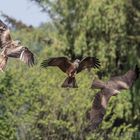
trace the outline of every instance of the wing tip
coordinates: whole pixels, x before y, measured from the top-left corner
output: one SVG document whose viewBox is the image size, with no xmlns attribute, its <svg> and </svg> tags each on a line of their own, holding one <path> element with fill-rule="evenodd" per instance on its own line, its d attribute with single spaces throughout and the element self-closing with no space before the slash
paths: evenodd
<svg viewBox="0 0 140 140">
<path fill-rule="evenodd" d="M 49 66 L 48 63 L 51 61 L 48 59 L 44 59 L 46 60 L 43 60 L 40 66 L 43 68 L 45 68 Z"/>
</svg>

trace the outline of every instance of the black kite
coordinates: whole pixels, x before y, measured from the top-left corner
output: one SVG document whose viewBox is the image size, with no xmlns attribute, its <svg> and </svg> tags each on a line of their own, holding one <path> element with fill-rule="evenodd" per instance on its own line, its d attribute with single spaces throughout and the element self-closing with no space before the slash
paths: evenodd
<svg viewBox="0 0 140 140">
<path fill-rule="evenodd" d="M 46 60 L 44 60 L 41 64 L 41 66 L 47 68 L 49 66 L 55 66 L 59 67 L 62 71 L 68 75 L 68 77 L 67 77 L 62 85 L 62 87 L 70 87 L 74 88 L 78 87 L 76 83 L 75 75 L 83 70 L 87 68 L 99 68 L 100 64 L 99 60 L 95 57 L 86 57 L 80 61 L 81 60 L 77 59 L 73 62 L 72 62 L 66 57 L 56 57 L 54 58 L 50 58 Z"/>
<path fill-rule="evenodd" d="M 18 41 L 16 41 L 12 40 L 10 33 L 10 31 L 6 25 L 0 20 L 0 47 L 2 50 L 0 57 L 0 70 L 3 71 L 7 63 L 8 58 L 10 57 L 14 58 L 18 58 L 22 61 L 30 66 L 32 66 L 34 63 L 34 57 L 31 51 L 26 47 L 22 46 L 20 42 Z"/>
<path fill-rule="evenodd" d="M 89 113 L 90 124 L 89 125 L 87 129 L 88 131 L 93 130 L 99 126 L 99 125 L 102 121 L 106 111 L 107 105 L 111 96 L 114 96 L 118 94 L 122 90 L 129 89 L 133 84 L 139 76 L 140 72 L 140 69 L 136 66 L 134 70 L 130 70 L 122 76 L 112 77 L 109 81 L 105 82 L 98 80 L 94 80 L 91 87 L 101 89 L 95 96 L 93 103 L 92 108 Z"/>
</svg>

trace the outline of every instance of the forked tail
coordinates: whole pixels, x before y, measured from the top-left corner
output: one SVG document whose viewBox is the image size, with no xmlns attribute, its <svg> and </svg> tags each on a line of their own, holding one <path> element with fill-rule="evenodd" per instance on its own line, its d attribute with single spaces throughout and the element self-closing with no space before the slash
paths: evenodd
<svg viewBox="0 0 140 140">
<path fill-rule="evenodd" d="M 75 77 L 67 77 L 61 87 L 66 88 L 66 87 L 73 88 L 78 88 Z"/>
</svg>

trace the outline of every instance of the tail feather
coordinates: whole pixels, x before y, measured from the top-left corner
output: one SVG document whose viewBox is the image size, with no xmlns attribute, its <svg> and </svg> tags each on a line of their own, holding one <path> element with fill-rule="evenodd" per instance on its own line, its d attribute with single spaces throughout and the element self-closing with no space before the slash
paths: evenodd
<svg viewBox="0 0 140 140">
<path fill-rule="evenodd" d="M 94 88 L 101 89 L 105 88 L 105 83 L 103 81 L 99 80 L 94 80 L 91 86 L 91 88 Z"/>
<path fill-rule="evenodd" d="M 61 87 L 66 88 L 66 87 L 73 88 L 78 88 L 75 77 L 67 77 Z"/>
</svg>

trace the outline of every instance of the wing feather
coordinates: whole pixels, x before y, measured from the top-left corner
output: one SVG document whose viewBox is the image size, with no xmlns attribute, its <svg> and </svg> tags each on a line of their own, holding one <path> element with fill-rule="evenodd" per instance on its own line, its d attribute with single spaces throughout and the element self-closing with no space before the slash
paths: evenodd
<svg viewBox="0 0 140 140">
<path fill-rule="evenodd" d="M 44 60 L 41 64 L 42 67 L 47 68 L 49 66 L 56 66 L 60 68 L 63 72 L 66 72 L 68 69 L 72 64 L 68 58 L 64 57 L 54 57 L 56 58 L 51 58 Z"/>
<path fill-rule="evenodd" d="M 27 64 L 29 66 L 33 66 L 34 64 L 34 56 L 32 52 L 30 50 L 26 48 L 26 50 L 22 51 L 20 55 L 20 60 Z"/>
<path fill-rule="evenodd" d="M 0 47 L 3 48 L 3 44 L 8 44 L 6 43 L 12 41 L 11 34 L 10 36 L 10 31 L 6 25 L 0 20 Z"/>
<path fill-rule="evenodd" d="M 104 84 L 102 81 L 94 81 L 92 86 L 94 87 L 101 88 L 102 90 L 96 94 L 94 99 L 92 108 L 89 114 L 90 122 L 86 130 L 89 131 L 96 129 L 102 121 L 105 114 L 107 105 L 111 96 L 117 95 L 121 89 L 127 89 L 127 87 L 131 87 L 134 81 L 138 78 L 140 71 L 138 67 L 136 66 L 135 70 L 129 70 L 128 72 L 121 76 L 112 77 L 109 81 Z"/>
<path fill-rule="evenodd" d="M 93 68 L 91 67 L 95 68 L 99 68 L 100 67 L 100 63 L 99 59 L 98 59 L 95 57 L 87 57 L 82 60 L 81 61 L 78 68 L 77 73 L 78 73 L 87 68 Z"/>
<path fill-rule="evenodd" d="M 105 107 L 102 105 L 103 97 L 103 96 L 102 92 L 98 92 L 95 96 L 95 99 L 94 97 L 92 108 L 90 112 L 89 113 L 90 122 L 87 128 L 87 130 L 91 131 L 92 130 L 96 129 L 102 121 L 106 111 Z M 107 102 L 108 104 L 108 99 Z"/>
<path fill-rule="evenodd" d="M 109 83 L 111 83 L 109 84 L 114 83 L 114 87 L 115 85 L 116 84 L 117 89 L 121 90 L 122 89 L 128 89 L 129 88 L 133 85 L 134 81 L 138 78 L 137 74 L 138 75 L 136 70 L 129 70 L 129 71 L 124 74 L 124 75 L 113 77 L 111 77 Z"/>
</svg>

